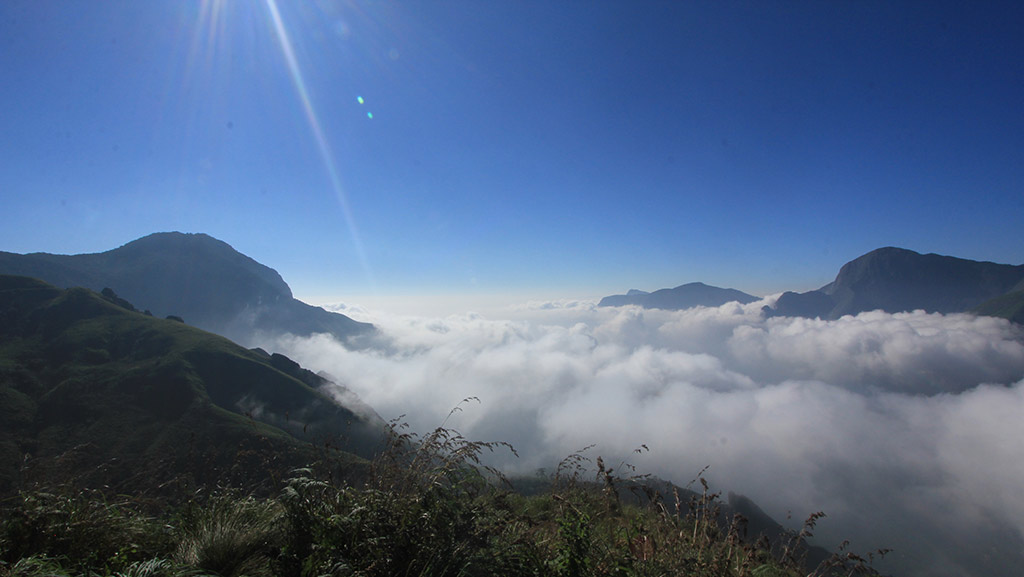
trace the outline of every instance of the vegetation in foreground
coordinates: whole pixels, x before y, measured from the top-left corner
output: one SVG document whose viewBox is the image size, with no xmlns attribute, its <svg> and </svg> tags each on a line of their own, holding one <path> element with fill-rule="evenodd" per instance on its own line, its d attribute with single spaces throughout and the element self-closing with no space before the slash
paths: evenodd
<svg viewBox="0 0 1024 577">
<path fill-rule="evenodd" d="M 598 458 L 595 477 L 583 452 L 569 456 L 547 480 L 548 491 L 527 497 L 505 488 L 500 474 L 479 464 L 483 452 L 511 449 L 507 444 L 472 442 L 443 426 L 421 439 L 392 426 L 387 449 L 374 461 L 367 481 L 358 485 L 334 481 L 318 473 L 319 467 L 299 469 L 281 483 L 276 496 L 260 498 L 236 489 L 198 490 L 182 503 L 162 508 L 94 490 L 46 489 L 38 486 L 2 503 L 0 522 L 0 577 L 55 576 L 161 577 L 166 576 L 423 576 L 550 575 L 567 577 L 684 575 L 773 577 L 875 574 L 868 559 L 842 551 L 816 568 L 803 568 L 804 543 L 820 514 L 812 515 L 802 531 L 774 544 L 745 534 L 742 515 L 721 523 L 717 497 L 700 478 L 701 491 L 684 503 L 678 491 L 666 499 L 639 483 L 640 477 L 619 477 Z"/>
<path fill-rule="evenodd" d="M 389 436 L 382 451 L 377 437 L 362 447 L 370 462 L 340 449 L 351 428 L 317 427 L 354 419 L 305 381 L 313 378 L 289 360 L 249 350 L 185 325 L 136 313 L 111 291 L 61 290 L 32 279 L 0 276 L 0 521 L 0 576 L 298 576 L 681 575 L 787 576 L 808 573 L 802 566 L 816 513 L 802 532 L 769 542 L 746 532 L 743 517 L 724 519 L 717 497 L 699 477 L 701 493 L 643 486 L 644 479 L 620 476 L 625 466 L 610 468 L 579 453 L 569 456 L 548 479 L 531 481 L 530 497 L 508 489 L 499 474 L 479 465 L 483 452 L 510 449 L 508 445 L 472 442 L 443 426 L 421 439 L 380 423 Z M 872 573 L 869 561 L 844 552 L 813 569 L 812 575 Z"/>
</svg>

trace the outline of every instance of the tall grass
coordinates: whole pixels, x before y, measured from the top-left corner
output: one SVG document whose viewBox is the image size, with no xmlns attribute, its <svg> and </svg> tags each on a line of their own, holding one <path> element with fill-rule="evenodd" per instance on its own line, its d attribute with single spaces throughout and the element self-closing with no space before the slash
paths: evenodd
<svg viewBox="0 0 1024 577">
<path fill-rule="evenodd" d="M 637 577 L 679 575 L 693 576 L 780 577 L 874 574 L 873 555 L 864 557 L 842 550 L 815 569 L 802 566 L 805 543 L 822 514 L 814 513 L 802 529 L 776 544 L 746 533 L 746 521 L 740 514 L 723 520 L 720 498 L 700 473 L 692 483 L 696 492 L 652 483 L 624 462 L 610 468 L 599 456 L 592 462 L 585 449 L 566 457 L 548 480 L 549 490 L 529 497 L 510 490 L 501 474 L 481 465 L 481 457 L 488 451 L 513 450 L 508 444 L 471 441 L 443 425 L 419 438 L 398 422 L 392 424 L 384 452 L 374 461 L 366 481 L 358 484 L 335 481 L 330 463 L 294 470 L 277 496 L 259 498 L 235 490 L 199 491 L 187 503 L 155 516 L 142 515 L 129 500 L 109 501 L 99 492 L 60 493 L 33 491 L 5 504 L 0 526 L 0 577 L 19 575 L 113 575 L 117 577 L 257 576 L 463 577 L 495 575 L 577 577 L 606 576 Z"/>
<path fill-rule="evenodd" d="M 173 558 L 180 564 L 208 571 L 223 577 L 273 577 L 272 563 L 277 557 L 285 538 L 283 522 L 284 508 L 276 500 L 259 500 L 227 493 L 210 499 L 200 507 L 192 503 L 183 516 L 181 529 L 177 532 L 177 546 Z"/>
</svg>

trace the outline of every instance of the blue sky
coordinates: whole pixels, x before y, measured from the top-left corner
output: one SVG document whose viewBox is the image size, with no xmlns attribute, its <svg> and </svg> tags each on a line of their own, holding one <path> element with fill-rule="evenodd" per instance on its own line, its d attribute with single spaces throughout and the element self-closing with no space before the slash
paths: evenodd
<svg viewBox="0 0 1024 577">
<path fill-rule="evenodd" d="M 844 262 L 882 245 L 1013 264 L 1024 263 L 1024 9 L 1016 2 L 594 2 L 118 1 L 104 2 L 8 0 L 0 4 L 0 251 L 65 253 L 101 252 L 156 231 L 206 232 L 279 271 L 300 298 L 317 301 L 363 296 L 470 295 L 600 296 L 634 287 L 651 290 L 696 281 L 758 293 L 813 289 L 831 280 Z"/>
</svg>

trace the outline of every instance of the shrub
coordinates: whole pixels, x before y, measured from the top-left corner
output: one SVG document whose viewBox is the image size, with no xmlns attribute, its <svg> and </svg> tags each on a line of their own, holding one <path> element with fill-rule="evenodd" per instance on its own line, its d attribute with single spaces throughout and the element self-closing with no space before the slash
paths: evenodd
<svg viewBox="0 0 1024 577">
<path fill-rule="evenodd" d="M 35 559 L 29 563 L 36 568 L 59 559 L 68 566 L 82 570 L 108 568 L 119 569 L 144 557 L 146 549 L 158 548 L 165 537 L 151 519 L 133 510 L 126 501 L 110 502 L 98 491 L 73 491 L 58 488 L 49 491 L 41 490 L 21 494 L 13 505 L 5 508 L 0 526 L 0 556 L 15 567 L 20 560 Z"/>
<path fill-rule="evenodd" d="M 275 500 L 261 500 L 227 493 L 212 498 L 202 505 L 192 504 L 184 513 L 182 526 L 178 533 L 179 542 L 173 558 L 180 564 L 212 572 L 222 577 L 248 576 L 254 577 L 275 575 L 270 566 L 278 556 L 284 537 L 282 525 L 284 510 Z"/>
<path fill-rule="evenodd" d="M 549 492 L 526 497 L 504 489 L 502 475 L 481 465 L 482 453 L 511 446 L 470 441 L 444 424 L 422 438 L 407 432 L 404 425 L 392 423 L 386 449 L 373 463 L 368 480 L 358 485 L 335 482 L 317 471 L 332 471 L 328 463 L 293 471 L 277 498 L 263 499 L 224 489 L 205 499 L 201 490 L 182 508 L 158 521 L 139 513 L 129 500 L 110 501 L 98 491 L 39 490 L 23 494 L 0 513 L 0 577 L 31 576 L 195 577 L 200 575 L 305 577 L 414 575 L 419 577 L 530 576 L 586 577 L 687 575 L 693 577 L 793 577 L 809 573 L 801 566 L 805 543 L 822 514 L 812 514 L 802 530 L 777 543 L 745 541 L 745 519 L 736 514 L 728 524 L 720 513 L 719 493 L 711 491 L 702 471 L 691 484 L 699 483 L 699 492 L 688 492 L 665 483 L 655 484 L 624 462 L 611 469 L 598 456 L 594 473 L 585 449 L 568 456 L 545 482 Z M 872 574 L 873 553 L 865 558 L 842 550 L 809 574 L 814 576 Z"/>
</svg>

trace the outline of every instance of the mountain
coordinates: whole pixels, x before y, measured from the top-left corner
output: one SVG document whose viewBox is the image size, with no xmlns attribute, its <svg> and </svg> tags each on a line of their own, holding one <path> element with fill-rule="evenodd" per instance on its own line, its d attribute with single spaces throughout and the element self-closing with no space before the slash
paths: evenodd
<svg viewBox="0 0 1024 577">
<path fill-rule="evenodd" d="M 647 308 L 654 308 L 670 310 L 682 310 L 698 306 L 717 307 L 729 302 L 737 301 L 744 305 L 756 301 L 760 298 L 731 288 L 727 289 L 711 286 L 699 282 L 695 282 L 668 289 L 662 289 L 649 293 L 633 289 L 624 295 L 613 295 L 602 298 L 597 306 L 612 306 L 637 305 Z"/>
<path fill-rule="evenodd" d="M 820 290 L 801 293 L 786 291 L 777 299 L 774 307 L 763 307 L 762 311 L 771 316 L 781 316 L 815 318 L 830 318 L 831 311 L 835 308 L 835 303 L 831 296 Z"/>
<path fill-rule="evenodd" d="M 171 232 L 153 234 L 104 253 L 71 255 L 0 253 L 0 274 L 34 277 L 62 288 L 79 286 L 98 291 L 109 287 L 126 300 L 161 317 L 174 315 L 197 327 L 225 336 L 239 343 L 258 344 L 254 336 L 260 332 L 271 336 L 286 333 L 304 336 L 314 333 L 329 333 L 342 341 L 373 332 L 373 325 L 357 322 L 346 316 L 308 305 L 293 298 L 290 288 L 276 271 L 236 251 L 228 244 L 204 234 L 189 234 Z"/>
<path fill-rule="evenodd" d="M 342 404 L 338 399 L 355 397 L 345 387 L 332 384 L 283 357 L 241 347 L 224 338 L 172 320 L 161 319 L 129 310 L 126 302 L 109 293 L 107 298 L 85 288 L 60 289 L 31 278 L 0 275 L 0 494 L 36 477 L 68 477 L 91 486 L 121 487 L 154 484 L 186 473 L 197 482 L 214 483 L 255 476 L 308 464 L 326 444 L 343 449 L 352 464 L 377 452 L 386 423 L 359 401 Z"/>
<path fill-rule="evenodd" d="M 948 313 L 970 311 L 984 302 L 1006 294 L 1024 282 L 1024 265 L 1017 266 L 975 261 L 934 254 L 922 254 L 901 248 L 885 247 L 868 253 L 844 265 L 833 282 L 817 290 L 804 293 L 786 292 L 779 298 L 774 308 L 767 311 L 771 315 L 815 317 L 831 319 L 877 309 L 889 312 L 901 312 L 921 309 L 930 312 Z"/>
</svg>

